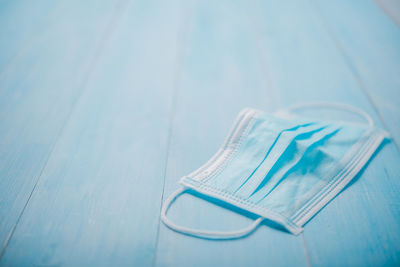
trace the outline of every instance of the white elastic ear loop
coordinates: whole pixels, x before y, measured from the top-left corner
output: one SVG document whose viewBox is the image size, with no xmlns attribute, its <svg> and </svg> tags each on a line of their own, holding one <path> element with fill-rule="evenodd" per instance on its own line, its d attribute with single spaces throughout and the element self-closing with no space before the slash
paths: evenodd
<svg viewBox="0 0 400 267">
<path fill-rule="evenodd" d="M 234 239 L 246 236 L 256 229 L 258 225 L 262 222 L 263 218 L 261 217 L 256 220 L 249 226 L 245 228 L 240 230 L 224 232 L 214 231 L 198 230 L 176 225 L 167 218 L 166 214 L 171 204 L 181 195 L 188 189 L 182 188 L 176 191 L 168 197 L 168 198 L 164 203 L 161 212 L 161 219 L 166 226 L 173 230 L 184 234 L 206 239 Z"/>
<path fill-rule="evenodd" d="M 305 108 L 311 108 L 315 107 L 320 108 L 320 107 L 325 108 L 331 108 L 348 111 L 356 114 L 362 117 L 367 121 L 369 126 L 374 126 L 374 123 L 372 119 L 367 113 L 360 109 L 353 106 L 341 103 L 321 102 L 311 102 L 309 103 L 297 104 L 289 107 L 285 110 L 292 111 Z"/>
</svg>

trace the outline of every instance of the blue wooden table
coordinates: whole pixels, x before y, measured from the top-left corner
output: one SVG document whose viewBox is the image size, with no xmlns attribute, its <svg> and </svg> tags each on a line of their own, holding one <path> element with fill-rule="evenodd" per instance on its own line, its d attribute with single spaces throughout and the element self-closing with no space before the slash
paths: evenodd
<svg viewBox="0 0 400 267">
<path fill-rule="evenodd" d="M 33 1 L 0 1 L 0 266 L 400 266 L 400 10 L 398 2 L 389 0 L 287 1 L 183 1 L 89 0 L 85 1 L 49 0 Z M 330 101 L 346 103 L 362 108 L 372 116 L 378 126 L 390 132 L 391 141 L 382 146 L 354 182 L 310 221 L 301 235 L 297 236 L 263 225 L 247 238 L 230 241 L 208 241 L 177 234 L 160 223 L 161 204 L 177 187 L 179 178 L 196 169 L 210 158 L 222 143 L 237 113 L 246 106 L 271 112 L 288 105 L 306 101 Z M 248 224 L 251 219 L 190 195 L 184 195 L 169 212 L 172 219 L 188 226 L 221 230 L 231 230 Z"/>
</svg>

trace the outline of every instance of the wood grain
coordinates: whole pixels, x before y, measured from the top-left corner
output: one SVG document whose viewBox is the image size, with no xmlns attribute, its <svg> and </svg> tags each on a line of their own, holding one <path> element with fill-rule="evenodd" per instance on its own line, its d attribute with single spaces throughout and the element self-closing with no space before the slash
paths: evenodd
<svg viewBox="0 0 400 267">
<path fill-rule="evenodd" d="M 398 103 L 400 96 L 400 28 L 372 1 L 356 1 L 352 2 L 344 1 L 337 1 L 333 4 L 320 3 L 320 1 L 315 1 L 314 5 L 320 14 L 322 24 L 324 24 L 350 69 L 359 84 L 360 87 L 368 98 L 385 127 L 391 131 L 392 137 L 398 148 L 400 149 L 400 107 Z"/>
<path fill-rule="evenodd" d="M 178 48 L 181 12 L 179 1 L 167 3 L 154 2 L 128 2 L 119 17 L 115 32 L 106 46 L 97 67 L 88 81 L 87 87 L 70 117 L 42 174 L 25 211 L 0 263 L 5 266 L 13 265 L 120 266 L 135 264 L 139 266 L 149 266 L 153 260 L 166 156 L 171 105 Z"/>
<path fill-rule="evenodd" d="M 31 8 L 30 4 L 24 6 L 24 2 L 18 4 L 4 3 L 1 19 L 8 23 L 1 23 L 1 34 L 6 37 L 1 42 L 2 55 L 0 63 L 0 217 L 0 235 L 1 251 L 5 247 L 53 148 L 84 86 L 98 55 L 103 40 L 108 34 L 107 30 L 115 5 L 115 1 L 97 2 L 97 8 L 93 10 L 89 2 L 80 9 L 76 7 L 76 2 L 58 2 L 55 8 L 50 2 L 43 2 L 42 9 Z M 82 26 L 82 20 L 87 22 Z"/>
<path fill-rule="evenodd" d="M 242 1 L 179 0 L 165 1 L 116 0 L 110 1 L 47 1 L 33 2 L 21 0 L 0 2 L 0 74 L 0 240 L 2 247 L 0 266 L 288 266 L 400 266 L 400 164 L 399 92 L 400 84 L 400 29 L 394 20 L 372 0 L 366 1 Z M 228 241 L 211 241 L 185 236 L 169 230 L 159 220 L 162 201 L 178 187 L 178 180 L 206 162 L 222 144 L 236 116 L 242 108 L 251 107 L 271 112 L 289 105 L 308 101 L 342 102 L 361 108 L 371 115 L 377 126 L 390 132 L 392 140 L 385 143 L 351 184 L 308 223 L 303 234 L 295 237 L 266 221 L 247 238 Z M 226 231 L 248 226 L 255 218 L 185 193 L 171 209 L 169 215 L 175 223 L 196 228 Z M 332 118 L 360 119 L 347 113 L 310 109 L 309 114 Z"/>
</svg>

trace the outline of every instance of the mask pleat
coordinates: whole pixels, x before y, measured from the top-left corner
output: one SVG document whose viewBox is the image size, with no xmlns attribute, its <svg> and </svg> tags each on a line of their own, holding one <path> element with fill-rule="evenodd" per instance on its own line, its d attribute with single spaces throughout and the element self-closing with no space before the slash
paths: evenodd
<svg viewBox="0 0 400 267">
<path fill-rule="evenodd" d="M 269 144 L 263 149 L 264 151 L 257 154 L 259 156 L 255 157 L 253 155 L 253 163 L 256 163 L 256 165 L 245 173 L 237 171 L 237 172 L 233 174 L 240 176 L 235 179 L 229 179 L 234 182 L 229 185 L 229 190 L 228 191 L 236 193 L 242 186 L 246 184 L 256 171 L 265 161 L 268 157 L 270 153 L 274 151 L 275 147 L 278 145 L 280 146 L 282 142 L 282 138 L 286 139 L 290 136 L 292 136 L 294 132 L 298 131 L 300 128 L 304 128 L 314 124 L 315 123 L 306 123 L 308 124 L 297 125 L 290 128 L 282 129 L 279 133 L 275 133 L 275 132 L 268 129 L 272 125 L 263 125 L 259 127 L 265 127 L 264 130 L 257 129 L 258 135 L 257 141 L 261 141 L 260 144 L 264 145 Z M 270 141 L 264 141 L 260 136 L 259 132 L 263 133 L 264 137 L 266 140 L 270 139 Z M 236 161 L 240 161 L 240 157 L 235 159 Z M 276 136 L 275 138 L 271 140 L 271 136 Z M 251 134 L 249 134 L 249 135 L 251 139 Z M 249 165 L 246 167 L 250 167 Z M 242 166 L 242 170 L 244 169 Z M 256 146 L 260 147 L 259 145 Z"/>
<path fill-rule="evenodd" d="M 274 146 L 270 150 L 264 159 L 254 171 L 251 176 L 240 187 L 236 189 L 235 193 L 243 197 L 249 197 L 258 187 L 265 179 L 266 175 L 270 170 L 274 169 L 274 166 L 278 161 L 284 153 L 287 148 L 297 139 L 305 139 L 317 132 L 323 130 L 326 126 L 319 124 L 313 124 L 309 125 L 303 126 L 296 128 L 292 131 L 286 130 L 284 131 L 278 136 Z"/>
<path fill-rule="evenodd" d="M 264 199 L 285 180 L 285 178 L 295 171 L 307 161 L 309 160 L 309 155 L 313 153 L 317 155 L 316 157 L 320 159 L 326 158 L 328 155 L 321 153 L 320 148 L 331 138 L 338 133 L 340 129 L 332 127 L 328 127 L 322 131 L 316 133 L 310 138 L 297 140 L 290 145 L 281 158 L 282 160 L 274 166 L 275 170 L 271 170 L 265 177 L 265 178 L 254 191 L 250 197 L 250 199 L 256 203 L 260 202 Z"/>
</svg>

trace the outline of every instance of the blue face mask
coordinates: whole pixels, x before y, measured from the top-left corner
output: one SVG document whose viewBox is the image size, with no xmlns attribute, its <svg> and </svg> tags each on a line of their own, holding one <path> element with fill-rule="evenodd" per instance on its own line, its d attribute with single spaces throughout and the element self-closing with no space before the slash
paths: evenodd
<svg viewBox="0 0 400 267">
<path fill-rule="evenodd" d="M 276 116 L 252 109 L 245 109 L 239 115 L 225 143 L 209 161 L 197 170 L 181 179 L 180 183 L 183 187 L 171 195 L 164 204 L 160 217 L 166 225 L 176 231 L 193 236 L 212 239 L 225 239 L 236 238 L 249 234 L 265 219 L 276 222 L 295 235 L 301 233 L 303 225 L 346 186 L 364 166 L 387 135 L 385 131 L 374 127 L 371 118 L 361 110 L 342 104 L 315 104 L 310 106 L 319 106 L 341 108 L 358 114 L 366 118 L 368 124 L 332 121 L 318 121 L 294 116 L 292 112 L 295 108 Z M 260 216 L 253 224 L 244 229 L 231 232 L 216 232 L 191 229 L 175 225 L 166 216 L 169 205 L 188 188 L 203 195 L 220 200 Z"/>
</svg>

